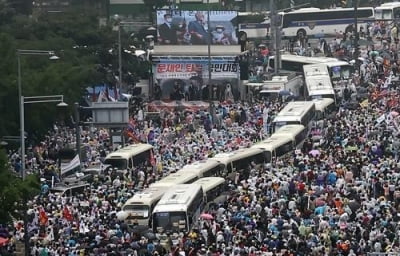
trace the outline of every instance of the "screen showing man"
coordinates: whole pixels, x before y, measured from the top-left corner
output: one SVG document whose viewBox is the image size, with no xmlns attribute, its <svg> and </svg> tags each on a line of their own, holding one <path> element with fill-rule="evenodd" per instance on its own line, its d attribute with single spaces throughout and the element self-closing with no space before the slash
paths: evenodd
<svg viewBox="0 0 400 256">
<path fill-rule="evenodd" d="M 180 45 L 207 45 L 207 43 L 225 45 L 233 45 L 238 43 L 236 36 L 236 28 L 233 23 L 233 22 L 237 16 L 237 11 L 195 11 L 173 10 L 158 10 L 157 13 L 158 35 L 158 42 L 162 45 L 171 45 L 175 44 Z M 208 24 L 208 14 L 210 18 L 210 24 Z"/>
<path fill-rule="evenodd" d="M 190 21 L 188 26 L 188 30 L 191 36 L 191 44 L 196 45 L 201 45 L 208 44 L 209 37 L 208 35 L 208 31 L 204 28 L 205 24 L 204 15 L 202 12 L 197 12 L 195 15 L 195 19 L 194 21 Z"/>
<path fill-rule="evenodd" d="M 159 35 L 159 40 L 160 44 L 177 44 L 177 33 L 176 29 L 172 26 L 172 18 L 171 14 L 164 14 L 164 23 L 160 25 L 159 26 L 159 31 L 158 29 Z"/>
</svg>

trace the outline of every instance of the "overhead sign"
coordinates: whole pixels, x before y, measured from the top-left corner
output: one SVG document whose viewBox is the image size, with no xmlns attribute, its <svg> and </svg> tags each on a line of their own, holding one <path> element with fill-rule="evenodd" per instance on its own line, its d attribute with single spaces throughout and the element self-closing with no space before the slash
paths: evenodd
<svg viewBox="0 0 400 256">
<path fill-rule="evenodd" d="M 169 63 L 158 63 L 155 69 L 155 73 L 156 79 L 189 79 L 192 77 L 196 76 L 204 78 L 208 78 L 208 64 Z M 238 74 L 238 69 L 239 67 L 237 63 L 211 63 L 211 74 L 213 79 L 224 78 L 237 78 Z"/>
</svg>

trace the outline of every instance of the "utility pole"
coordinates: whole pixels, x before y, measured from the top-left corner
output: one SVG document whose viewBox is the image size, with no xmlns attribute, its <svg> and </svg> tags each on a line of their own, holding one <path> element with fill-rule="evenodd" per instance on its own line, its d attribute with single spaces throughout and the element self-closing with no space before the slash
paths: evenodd
<svg viewBox="0 0 400 256">
<path fill-rule="evenodd" d="M 281 60 L 280 55 L 280 50 L 281 32 L 280 28 L 279 19 L 276 8 L 275 4 L 275 0 L 270 0 L 270 12 L 271 32 L 271 41 L 273 49 L 275 52 L 274 70 L 274 74 L 277 75 L 279 74 L 280 64 Z"/>
<path fill-rule="evenodd" d="M 354 28 L 355 32 L 354 37 L 354 58 L 357 63 L 358 55 L 358 43 L 359 39 L 358 24 L 358 9 L 357 11 L 358 5 L 358 0 L 353 0 L 354 10 Z"/>
<path fill-rule="evenodd" d="M 76 152 L 79 156 L 79 159 L 81 159 L 81 146 L 80 129 L 80 108 L 79 103 L 75 102 L 74 105 L 75 123 L 75 128 L 76 146 Z"/>
<path fill-rule="evenodd" d="M 212 36 L 211 32 L 210 13 L 210 9 L 209 0 L 207 0 L 207 28 L 208 40 L 207 44 L 208 56 L 208 90 L 209 96 L 208 98 L 211 102 L 212 100 L 212 94 L 213 90 L 211 83 L 212 76 L 211 63 L 211 40 Z"/>
</svg>

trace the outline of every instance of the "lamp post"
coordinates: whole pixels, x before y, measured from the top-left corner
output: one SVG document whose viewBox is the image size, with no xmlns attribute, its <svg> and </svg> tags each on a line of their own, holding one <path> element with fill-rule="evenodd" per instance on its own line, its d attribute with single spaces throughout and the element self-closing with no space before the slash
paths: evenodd
<svg viewBox="0 0 400 256">
<path fill-rule="evenodd" d="M 54 53 L 54 51 L 48 50 L 30 50 L 18 49 L 16 52 L 17 56 L 18 80 L 18 96 L 20 107 L 20 124 L 21 156 L 21 170 L 22 178 L 25 179 L 25 141 L 24 122 L 23 118 L 24 114 L 24 103 L 22 95 L 22 91 L 21 60 L 21 55 L 39 55 L 50 56 L 49 59 L 54 60 L 60 59 Z"/>
<path fill-rule="evenodd" d="M 21 137 L 21 153 L 23 157 L 23 162 L 24 160 L 25 162 L 25 128 L 24 109 L 24 105 L 26 104 L 43 103 L 54 102 L 58 102 L 57 106 L 60 107 L 66 107 L 68 106 L 64 101 L 63 95 L 50 95 L 48 96 L 37 96 L 27 97 L 21 96 L 20 101 L 20 119 L 21 125 L 20 123 Z M 26 173 L 25 168 L 21 168 L 23 181 L 26 177 Z M 23 163 L 22 166 L 24 165 L 24 161 Z"/>
<path fill-rule="evenodd" d="M 207 42 L 208 50 L 208 75 L 209 97 L 210 103 L 212 100 L 212 95 L 213 89 L 211 83 L 212 76 L 211 63 L 211 40 L 212 36 L 211 32 L 210 13 L 210 9 L 209 0 L 207 0 L 207 15 L 208 39 L 208 44 Z"/>
<path fill-rule="evenodd" d="M 24 104 L 46 103 L 53 102 L 58 102 L 57 107 L 64 107 L 68 106 L 64 101 L 63 95 L 49 95 L 47 96 L 39 96 L 27 97 L 21 96 L 20 99 L 21 106 L 20 104 L 21 136 L 21 149 L 23 149 L 22 154 L 24 157 L 25 153 L 25 140 L 24 131 L 25 127 L 24 112 Z M 29 256 L 29 234 L 28 227 L 27 204 L 27 200 L 25 197 L 24 202 L 24 228 L 25 236 L 24 238 L 25 256 Z M 26 177 L 25 169 L 20 168 L 23 170 L 22 175 L 24 181 Z M 22 158 L 25 160 L 25 157 Z M 22 165 L 24 165 L 24 161 Z"/>
</svg>

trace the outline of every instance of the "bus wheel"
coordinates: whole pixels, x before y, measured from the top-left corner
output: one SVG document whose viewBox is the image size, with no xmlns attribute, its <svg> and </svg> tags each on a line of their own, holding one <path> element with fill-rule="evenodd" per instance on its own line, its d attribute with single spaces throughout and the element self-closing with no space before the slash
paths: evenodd
<svg viewBox="0 0 400 256">
<path fill-rule="evenodd" d="M 299 29 L 296 34 L 298 39 L 303 38 L 307 37 L 306 36 L 306 31 L 303 29 Z"/>
</svg>

